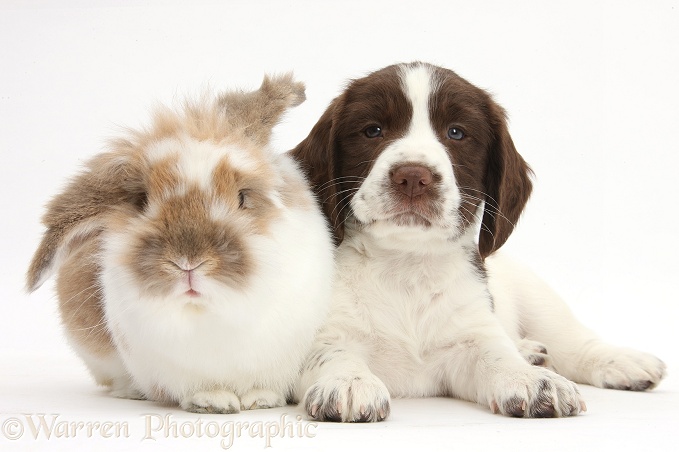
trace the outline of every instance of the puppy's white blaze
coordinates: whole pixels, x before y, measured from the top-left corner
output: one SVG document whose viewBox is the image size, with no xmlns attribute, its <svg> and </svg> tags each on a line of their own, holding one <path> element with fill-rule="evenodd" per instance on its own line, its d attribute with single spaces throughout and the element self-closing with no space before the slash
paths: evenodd
<svg viewBox="0 0 679 452">
<path fill-rule="evenodd" d="M 429 98 L 432 90 L 431 81 L 431 74 L 428 68 L 421 66 L 404 71 L 402 75 L 402 81 L 404 90 L 411 104 L 413 111 L 408 137 L 413 140 L 418 139 L 426 140 L 431 139 L 437 140 L 432 128 L 429 116 Z"/>
<path fill-rule="evenodd" d="M 457 188 L 450 159 L 445 148 L 440 142 L 433 128 L 429 114 L 429 100 L 432 93 L 435 88 L 430 69 L 424 66 L 420 66 L 403 71 L 402 80 L 405 93 L 412 106 L 412 117 L 408 133 L 399 146 L 407 157 L 414 156 L 413 161 L 430 165 L 442 176 L 444 185 L 451 184 Z M 459 204 L 459 193 L 456 189 L 449 192 L 453 199 L 456 209 Z"/>
<path fill-rule="evenodd" d="M 405 163 L 415 163 L 430 167 L 441 177 L 442 195 L 440 201 L 442 208 L 441 226 L 447 229 L 458 224 L 457 212 L 461 199 L 452 168 L 452 165 L 445 146 L 441 143 L 432 127 L 429 115 L 429 99 L 434 89 L 431 72 L 426 66 L 403 69 L 401 76 L 402 88 L 412 107 L 412 117 L 406 135 L 390 144 L 379 156 L 370 173 L 352 200 L 351 205 L 356 218 L 364 223 L 387 218 L 391 207 L 390 196 L 385 196 L 385 188 L 390 184 L 389 175 L 394 166 Z M 392 225 L 380 225 L 381 231 L 386 234 L 403 229 Z M 374 230 L 379 226 L 375 225 Z"/>
</svg>

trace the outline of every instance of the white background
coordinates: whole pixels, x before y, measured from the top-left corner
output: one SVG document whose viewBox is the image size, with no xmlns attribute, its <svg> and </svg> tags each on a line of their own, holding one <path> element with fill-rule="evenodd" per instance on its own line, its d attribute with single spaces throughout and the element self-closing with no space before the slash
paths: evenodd
<svg viewBox="0 0 679 452">
<path fill-rule="evenodd" d="M 669 448 L 676 423 L 678 353 L 676 276 L 679 272 L 677 234 L 679 95 L 679 1 L 470 2 L 466 1 L 173 1 L 1 1 L 0 6 L 0 133 L 2 198 L 0 285 L 0 421 L 22 413 L 59 413 L 67 421 L 130 420 L 141 431 L 141 413 L 171 413 L 189 420 L 196 418 L 173 409 L 142 402 L 112 400 L 93 384 L 83 366 L 63 342 L 51 282 L 29 297 L 23 290 L 24 274 L 42 232 L 40 220 L 44 205 L 89 156 L 105 150 L 106 140 L 118 134 L 122 126 L 142 126 L 155 102 L 169 103 L 208 88 L 257 88 L 264 73 L 294 72 L 307 86 L 307 102 L 291 112 L 277 129 L 274 145 L 283 152 L 301 140 L 346 81 L 395 62 L 424 60 L 450 68 L 477 85 L 491 91 L 510 114 L 510 131 L 518 149 L 536 172 L 534 195 L 516 231 L 504 249 L 534 268 L 562 294 L 579 317 L 609 340 L 655 353 L 669 363 L 670 377 L 649 395 L 581 388 L 591 410 L 576 419 L 535 421 L 506 419 L 468 403 L 442 399 L 395 401 L 389 422 L 366 426 L 320 425 L 316 437 L 273 443 L 274 448 L 297 447 L 311 450 L 419 445 L 427 449 L 470 450 L 479 447 L 577 449 Z M 87 448 L 164 446 L 183 450 L 191 440 L 219 450 L 219 441 L 193 438 L 159 441 L 132 439 L 71 438 L 10 441 L 0 433 L 0 448 L 70 448 L 77 441 Z M 245 419 L 276 420 L 283 413 L 302 414 L 296 406 L 220 418 L 220 423 Z M 263 443 L 242 437 L 234 448 L 263 448 Z"/>
</svg>

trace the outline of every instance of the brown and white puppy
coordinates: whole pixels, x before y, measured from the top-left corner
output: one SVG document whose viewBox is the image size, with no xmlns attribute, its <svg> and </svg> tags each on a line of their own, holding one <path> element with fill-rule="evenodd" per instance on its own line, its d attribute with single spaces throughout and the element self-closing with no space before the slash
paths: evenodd
<svg viewBox="0 0 679 452">
<path fill-rule="evenodd" d="M 306 170 L 335 232 L 337 273 L 330 316 L 319 334 L 295 394 L 313 419 L 335 421 L 378 421 L 388 417 L 390 397 L 450 396 L 478 402 L 502 414 L 520 417 L 576 416 L 585 406 L 572 380 L 602 387 L 642 390 L 654 387 L 664 375 L 664 364 L 653 356 L 608 345 L 579 323 L 556 295 L 534 275 L 491 254 L 507 241 L 531 192 L 530 169 L 515 148 L 507 128 L 504 111 L 484 92 L 449 70 L 422 63 L 389 66 L 353 82 L 331 104 L 306 139 L 291 152 Z"/>
</svg>

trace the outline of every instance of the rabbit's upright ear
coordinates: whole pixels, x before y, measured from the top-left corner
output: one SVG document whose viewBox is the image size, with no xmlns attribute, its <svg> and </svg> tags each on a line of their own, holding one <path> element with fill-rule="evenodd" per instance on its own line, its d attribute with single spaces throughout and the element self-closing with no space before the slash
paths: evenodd
<svg viewBox="0 0 679 452">
<path fill-rule="evenodd" d="M 64 190 L 50 201 L 42 221 L 46 228 L 41 242 L 34 255 L 27 274 L 27 290 L 31 292 L 37 289 L 45 280 L 49 278 L 71 252 L 86 240 L 98 234 L 106 228 L 108 215 L 114 210 L 126 207 L 142 210 L 146 202 L 146 193 L 144 187 L 143 158 L 134 152 L 121 151 L 101 154 L 89 161 L 84 171 L 70 181 Z"/>
<path fill-rule="evenodd" d="M 305 92 L 305 84 L 295 81 L 292 74 L 288 73 L 280 76 L 265 76 L 261 86 L 258 90 L 246 93 L 242 92 L 227 92 L 219 98 L 220 107 L 224 108 L 230 123 L 237 129 L 241 129 L 245 135 L 258 146 L 263 146 L 269 143 L 272 130 L 282 116 L 289 108 L 299 105 L 306 99 Z"/>
</svg>

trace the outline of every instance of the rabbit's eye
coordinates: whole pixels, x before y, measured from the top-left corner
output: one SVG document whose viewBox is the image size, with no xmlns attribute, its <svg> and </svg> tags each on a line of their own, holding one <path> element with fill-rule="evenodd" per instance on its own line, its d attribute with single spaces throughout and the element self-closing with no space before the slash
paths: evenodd
<svg viewBox="0 0 679 452">
<path fill-rule="evenodd" d="M 256 193 L 249 189 L 243 189 L 238 192 L 238 198 L 239 206 L 238 204 L 239 209 L 251 209 L 255 207 L 256 203 Z"/>
</svg>

